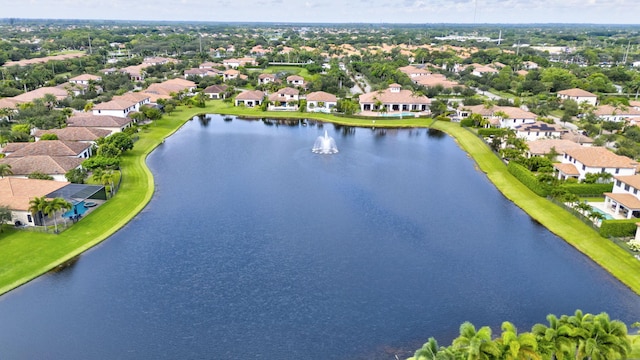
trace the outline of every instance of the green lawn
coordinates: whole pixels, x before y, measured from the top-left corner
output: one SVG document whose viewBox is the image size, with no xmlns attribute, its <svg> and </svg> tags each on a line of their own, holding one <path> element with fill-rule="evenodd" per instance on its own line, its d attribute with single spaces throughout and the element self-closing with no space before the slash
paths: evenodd
<svg viewBox="0 0 640 360">
<path fill-rule="evenodd" d="M 301 76 L 307 81 L 313 77 L 306 68 L 298 66 L 269 66 L 261 72 L 266 73 L 274 74 L 280 72 L 285 72 Z"/>
<path fill-rule="evenodd" d="M 469 153 L 476 161 L 479 167 L 505 196 L 526 212 L 534 219 L 596 262 L 636 293 L 640 294 L 640 261 L 636 260 L 628 253 L 612 242 L 602 237 L 591 228 L 563 209 L 547 200 L 536 195 L 509 173 L 501 160 L 497 158 L 481 140 L 470 132 L 454 123 L 436 122 L 432 127 L 446 132 L 455 138 L 461 147 Z"/>
</svg>

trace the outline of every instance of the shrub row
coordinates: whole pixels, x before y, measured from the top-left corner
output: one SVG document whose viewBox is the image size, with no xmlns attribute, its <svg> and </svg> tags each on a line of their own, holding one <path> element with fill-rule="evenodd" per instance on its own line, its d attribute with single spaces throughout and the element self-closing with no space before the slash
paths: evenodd
<svg viewBox="0 0 640 360">
<path fill-rule="evenodd" d="M 483 136 L 490 136 L 492 135 L 497 136 L 501 136 L 505 134 L 507 129 L 503 128 L 483 128 L 478 130 L 478 135 Z"/>
<path fill-rule="evenodd" d="M 471 119 L 467 118 L 460 121 L 460 125 L 463 127 L 473 127 L 474 123 L 475 122 Z"/>
<path fill-rule="evenodd" d="M 589 196 L 600 196 L 606 192 L 611 192 L 613 188 L 613 183 L 605 184 L 592 184 L 576 183 L 572 184 L 570 183 L 566 183 L 559 186 L 560 189 L 565 190 L 573 194 L 584 197 Z"/>
<path fill-rule="evenodd" d="M 606 237 L 625 237 L 634 236 L 636 231 L 638 219 L 630 219 L 628 220 L 603 220 L 599 232 L 601 236 Z"/>
<path fill-rule="evenodd" d="M 507 167 L 508 171 L 522 183 L 535 193 L 542 197 L 547 197 L 551 192 L 550 186 L 540 183 L 534 174 L 530 172 L 527 168 L 521 165 L 514 162 L 510 162 Z"/>
</svg>

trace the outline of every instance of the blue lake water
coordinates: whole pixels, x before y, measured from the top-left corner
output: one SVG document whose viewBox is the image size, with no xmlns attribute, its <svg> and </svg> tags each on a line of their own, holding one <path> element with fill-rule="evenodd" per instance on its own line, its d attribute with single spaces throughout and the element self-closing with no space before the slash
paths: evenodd
<svg viewBox="0 0 640 360">
<path fill-rule="evenodd" d="M 270 121 L 225 120 L 212 114 L 209 121 L 191 120 L 147 159 L 156 179 L 156 193 L 149 206 L 128 225 L 105 242 L 86 253 L 64 271 L 48 274 L 0 298 L 0 357 L 4 359 L 389 359 L 408 356 L 432 335 L 445 345 L 457 335 L 459 324 L 468 320 L 478 326 L 488 325 L 497 331 L 502 321 L 510 320 L 523 332 L 550 313 L 571 314 L 578 308 L 591 313 L 603 312 L 629 323 L 640 320 L 640 299 L 603 270 L 534 221 L 503 197 L 448 135 L 426 130 L 375 130 Z M 313 142 L 326 130 L 335 139 L 340 152 L 331 156 L 311 153 Z"/>
</svg>

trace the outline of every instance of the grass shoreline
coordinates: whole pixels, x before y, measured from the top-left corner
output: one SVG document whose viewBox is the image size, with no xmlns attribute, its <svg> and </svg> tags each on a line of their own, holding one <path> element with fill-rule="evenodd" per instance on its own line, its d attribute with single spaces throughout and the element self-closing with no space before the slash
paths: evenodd
<svg viewBox="0 0 640 360">
<path fill-rule="evenodd" d="M 181 107 L 170 115 L 165 115 L 162 120 L 152 124 L 141 135 L 133 150 L 122 158 L 123 182 L 118 195 L 97 209 L 80 222 L 61 234 L 55 235 L 12 230 L 0 235 L 0 295 L 18 287 L 63 264 L 102 242 L 129 222 L 147 205 L 153 196 L 155 183 L 152 175 L 146 164 L 146 157 L 168 137 L 179 130 L 181 126 L 194 116 L 203 113 L 265 118 L 293 119 L 308 118 L 347 126 L 370 127 L 430 127 L 443 131 L 453 137 L 462 149 L 466 151 L 502 194 L 541 224 L 591 259 L 636 293 L 640 295 L 640 277 L 634 275 L 640 273 L 640 262 L 612 242 L 602 237 L 568 212 L 547 200 L 534 194 L 507 171 L 505 166 L 478 137 L 456 124 L 444 122 L 435 122 L 429 118 L 395 119 L 358 119 L 337 117 L 328 114 L 291 112 L 273 114 L 249 108 L 237 107 L 221 101 L 210 101 L 205 108 L 193 108 Z"/>
</svg>

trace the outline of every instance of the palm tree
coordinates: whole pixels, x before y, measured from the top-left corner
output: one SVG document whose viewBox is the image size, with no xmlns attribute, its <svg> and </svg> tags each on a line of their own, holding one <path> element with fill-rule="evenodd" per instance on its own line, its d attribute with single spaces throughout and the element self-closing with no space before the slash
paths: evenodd
<svg viewBox="0 0 640 360">
<path fill-rule="evenodd" d="M 536 337 L 538 344 L 538 352 L 549 357 L 553 360 L 557 359 L 562 360 L 569 356 L 570 352 L 574 348 L 573 341 L 569 338 L 570 326 L 563 324 L 554 314 L 550 314 L 546 317 L 549 324 L 548 326 L 541 324 L 535 324 L 532 328 L 532 332 Z"/>
<path fill-rule="evenodd" d="M 435 338 L 431 337 L 422 347 L 415 352 L 414 356 L 414 360 L 437 360 L 437 355 L 440 350 L 440 348 Z"/>
<path fill-rule="evenodd" d="M 496 343 L 491 338 L 491 329 L 487 326 L 483 327 L 476 331 L 474 325 L 469 322 L 464 322 L 460 327 L 460 336 L 453 341 L 453 347 L 463 352 L 467 360 L 482 360 L 500 357 L 501 353 L 500 349 Z"/>
<path fill-rule="evenodd" d="M 43 211 L 46 215 L 52 217 L 54 221 L 55 232 L 58 232 L 56 215 L 58 211 L 64 209 L 69 210 L 73 205 L 63 199 L 58 197 L 46 202 Z"/>
<path fill-rule="evenodd" d="M 9 164 L 4 163 L 0 163 L 0 178 L 4 178 L 4 177 L 9 175 L 13 175 L 13 173 L 11 169 L 11 165 Z"/>
<path fill-rule="evenodd" d="M 502 336 L 496 341 L 501 348 L 502 354 L 502 358 L 506 360 L 539 360 L 541 357 L 537 351 L 538 345 L 535 335 L 531 333 L 526 333 L 518 334 L 517 330 L 513 324 L 507 321 L 502 323 Z"/>
<path fill-rule="evenodd" d="M 40 197 L 36 197 L 30 200 L 29 203 L 29 207 L 28 209 L 32 214 L 34 218 L 34 224 L 35 222 L 36 217 L 37 219 L 37 214 L 40 214 L 41 224 L 42 225 L 44 225 L 44 216 L 43 211 L 46 206 L 48 201 L 47 200 L 44 196 Z"/>
<path fill-rule="evenodd" d="M 101 183 L 105 186 L 109 185 L 109 191 L 110 197 L 113 197 L 114 193 L 114 185 L 113 181 L 114 177 L 114 174 L 112 170 L 108 170 L 103 172 L 101 177 L 100 178 Z"/>
<path fill-rule="evenodd" d="M 607 313 L 601 313 L 593 317 L 593 326 L 590 327 L 591 333 L 589 338 L 585 341 L 580 353 L 585 355 L 587 359 L 600 360 L 626 358 L 631 351 L 631 344 L 627 334 L 627 330 L 626 326 L 623 322 L 616 320 L 611 321 Z"/>
<path fill-rule="evenodd" d="M 44 95 L 43 99 L 46 104 L 47 109 L 51 110 L 54 106 L 56 104 L 57 100 L 56 96 L 50 93 L 48 93 Z"/>
</svg>

